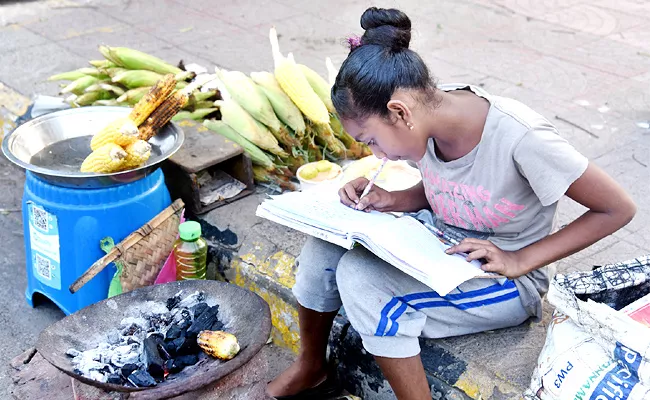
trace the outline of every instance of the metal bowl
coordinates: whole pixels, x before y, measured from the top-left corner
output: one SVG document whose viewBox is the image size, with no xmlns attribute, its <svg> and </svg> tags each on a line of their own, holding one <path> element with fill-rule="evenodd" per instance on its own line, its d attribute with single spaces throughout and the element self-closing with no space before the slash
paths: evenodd
<svg viewBox="0 0 650 400">
<path fill-rule="evenodd" d="M 140 179 L 150 174 L 157 169 L 159 164 L 174 154 L 184 142 L 184 132 L 176 125 L 170 122 L 158 132 L 149 142 L 152 146 L 151 156 L 145 164 L 136 169 L 120 172 L 103 174 L 93 173 L 83 173 L 79 171 L 83 160 L 91 153 L 90 142 L 92 136 L 116 118 L 128 115 L 130 108 L 101 106 L 77 108 L 45 114 L 25 123 L 3 138 L 2 149 L 3 153 L 10 161 L 30 171 L 49 183 L 59 186 L 78 188 L 101 188 L 129 183 Z"/>
</svg>

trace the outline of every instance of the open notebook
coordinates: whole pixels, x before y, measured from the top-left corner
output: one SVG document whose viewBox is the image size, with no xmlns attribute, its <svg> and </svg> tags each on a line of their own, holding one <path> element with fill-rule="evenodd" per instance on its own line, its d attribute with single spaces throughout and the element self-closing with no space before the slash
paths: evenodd
<svg viewBox="0 0 650 400">
<path fill-rule="evenodd" d="M 442 242 L 418 220 L 409 216 L 396 217 L 387 213 L 357 211 L 341 204 L 337 192 L 307 191 L 303 192 L 291 192 L 271 197 L 258 206 L 256 215 L 340 246 L 350 249 L 358 242 L 379 257 L 416 279 L 424 283 L 443 296 L 447 294 L 463 282 L 473 278 L 494 278 L 504 281 L 503 277 L 481 271 L 479 261 L 468 263 L 462 255 L 449 255 L 443 252 L 448 246 Z"/>
</svg>

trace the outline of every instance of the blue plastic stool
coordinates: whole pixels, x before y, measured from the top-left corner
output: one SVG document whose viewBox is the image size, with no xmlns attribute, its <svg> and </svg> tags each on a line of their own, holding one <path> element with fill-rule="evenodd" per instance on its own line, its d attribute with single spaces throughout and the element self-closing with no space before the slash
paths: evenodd
<svg viewBox="0 0 650 400">
<path fill-rule="evenodd" d="M 157 169 L 154 173 L 133 183 L 101 189 L 80 189 L 60 187 L 45 182 L 27 170 L 22 204 L 26 255 L 27 281 L 26 300 L 33 307 L 33 294 L 38 293 L 50 299 L 67 315 L 107 297 L 108 288 L 115 270 L 113 265 L 103 270 L 73 295 L 68 287 L 87 270 L 91 265 L 105 254 L 100 248 L 100 239 L 111 236 L 117 244 L 171 204 L 171 199 L 161 170 Z"/>
</svg>

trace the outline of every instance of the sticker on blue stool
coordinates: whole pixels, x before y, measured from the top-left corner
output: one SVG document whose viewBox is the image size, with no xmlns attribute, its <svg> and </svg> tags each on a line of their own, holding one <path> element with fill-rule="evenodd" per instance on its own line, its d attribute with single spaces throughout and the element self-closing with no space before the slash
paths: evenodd
<svg viewBox="0 0 650 400">
<path fill-rule="evenodd" d="M 61 290 L 60 256 L 59 233 L 56 216 L 31 202 L 28 202 L 29 214 L 30 243 L 32 258 L 33 274 L 40 282 L 57 290 Z"/>
</svg>

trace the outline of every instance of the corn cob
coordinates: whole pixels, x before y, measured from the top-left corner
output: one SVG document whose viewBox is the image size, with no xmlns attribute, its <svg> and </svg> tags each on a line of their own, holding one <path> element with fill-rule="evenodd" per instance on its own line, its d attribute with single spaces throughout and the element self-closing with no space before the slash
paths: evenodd
<svg viewBox="0 0 650 400">
<path fill-rule="evenodd" d="M 74 104 L 78 106 L 87 106 L 93 104 L 95 101 L 111 99 L 112 97 L 110 93 L 106 91 L 94 91 L 85 93 L 79 96 L 74 100 Z"/>
<path fill-rule="evenodd" d="M 133 143 L 129 145 L 124 148 L 127 154 L 124 163 L 120 168 L 122 170 L 133 169 L 138 167 L 144 164 L 149 158 L 151 154 L 151 145 L 147 142 L 143 140 L 138 140 Z"/>
<path fill-rule="evenodd" d="M 132 120 L 127 117 L 123 117 L 113 121 L 92 137 L 91 142 L 91 149 L 94 151 L 108 143 L 114 143 L 120 146 L 126 146 L 136 141 L 138 137 L 138 129 Z"/>
<path fill-rule="evenodd" d="M 277 33 L 274 26 L 270 31 L 270 38 L 275 67 L 274 74 L 280 86 L 307 118 L 318 124 L 327 124 L 329 121 L 328 111 L 323 102 L 313 90 L 295 62 L 291 53 L 287 59 L 280 53 Z"/>
<path fill-rule="evenodd" d="M 110 67 L 102 70 L 111 78 L 113 78 L 118 75 L 124 72 L 128 71 L 129 70 L 119 67 Z"/>
<path fill-rule="evenodd" d="M 132 105 L 134 105 L 143 98 L 144 95 L 150 91 L 151 87 L 139 87 L 141 88 L 132 89 L 125 92 L 124 94 L 117 98 L 117 101 L 121 103 L 126 103 Z"/>
<path fill-rule="evenodd" d="M 212 120 L 204 120 L 203 125 L 209 129 L 223 136 L 227 139 L 241 146 L 251 158 L 252 162 L 262 167 L 267 170 L 275 170 L 275 165 L 269 156 L 257 146 L 246 138 L 238 133 L 233 129 L 222 121 Z"/>
<path fill-rule="evenodd" d="M 277 131 L 282 127 L 268 99 L 257 85 L 253 82 L 251 78 L 239 71 L 228 71 L 215 68 L 216 73 L 219 78 L 224 84 L 232 99 L 236 102 L 254 118 L 265 125 L 273 131 Z"/>
<path fill-rule="evenodd" d="M 83 73 L 78 70 L 73 70 L 75 71 L 70 71 L 53 75 L 46 79 L 49 81 L 59 81 L 63 80 L 70 81 L 75 81 L 80 78 L 87 76 L 87 75 Z M 68 85 L 64 85 L 64 87 L 66 86 Z"/>
<path fill-rule="evenodd" d="M 156 108 L 162 104 L 170 95 L 174 89 L 176 82 L 172 74 L 167 74 L 154 84 L 146 95 L 143 96 L 135 105 L 129 117 L 139 126 L 153 113 Z"/>
<path fill-rule="evenodd" d="M 312 128 L 315 135 L 315 139 L 319 142 L 324 146 L 325 146 L 327 151 L 331 153 L 337 158 L 341 159 L 346 157 L 346 149 L 342 142 L 337 139 L 329 124 L 323 125 L 318 124 L 314 124 Z"/>
<path fill-rule="evenodd" d="M 188 100 L 188 95 L 181 91 L 176 91 L 164 100 L 164 102 L 157 107 L 139 127 L 139 139 L 148 141 L 151 138 L 178 113 Z"/>
<path fill-rule="evenodd" d="M 217 100 L 214 104 L 219 107 L 222 117 L 222 121 L 228 125 L 238 133 L 246 138 L 262 149 L 269 151 L 274 154 L 284 157 L 289 155 L 281 149 L 276 138 L 273 135 L 263 124 L 259 122 L 244 110 L 238 103 L 233 100 Z"/>
<path fill-rule="evenodd" d="M 157 73 L 151 71 L 143 70 L 127 70 L 112 77 L 112 82 L 116 83 L 120 83 L 129 88 L 135 88 L 145 86 L 154 86 L 157 82 L 163 78 L 163 76 Z"/>
<path fill-rule="evenodd" d="M 192 96 L 193 96 L 195 101 L 197 102 L 201 101 L 205 101 L 211 98 L 216 96 L 218 92 L 215 90 L 209 90 L 211 91 L 203 92 L 194 92 Z"/>
<path fill-rule="evenodd" d="M 337 115 L 331 113 L 330 118 L 330 125 L 335 136 L 343 143 L 346 148 L 346 154 L 348 158 L 355 159 L 364 157 L 373 153 L 371 151 L 364 143 L 358 142 L 347 133 L 343 127 Z"/>
<path fill-rule="evenodd" d="M 206 354 L 224 360 L 229 360 L 235 357 L 240 352 L 240 346 L 235 336 L 229 333 L 218 331 L 201 331 L 197 338 L 197 343 Z"/>
<path fill-rule="evenodd" d="M 125 90 L 118 86 L 103 82 L 102 82 L 91 85 L 84 90 L 85 93 L 100 91 L 106 91 L 111 92 L 118 96 L 124 95 Z"/>
<path fill-rule="evenodd" d="M 147 70 L 161 74 L 166 74 L 168 73 L 177 74 L 183 71 L 180 68 L 173 66 L 154 56 L 133 49 L 122 47 L 116 47 L 100 46 L 100 52 L 108 59 L 116 64 L 132 70 Z"/>
<path fill-rule="evenodd" d="M 117 65 L 109 60 L 90 60 L 88 63 L 96 68 L 102 69 L 106 68 L 117 67 Z"/>
<path fill-rule="evenodd" d="M 92 103 L 94 104 L 91 105 L 96 106 L 118 106 L 122 104 L 118 103 L 116 99 L 110 99 L 108 100 L 98 100 Z"/>
<path fill-rule="evenodd" d="M 260 88 L 267 97 L 279 119 L 293 130 L 298 138 L 303 138 L 306 128 L 302 113 L 281 88 L 273 74 L 268 72 L 252 72 L 250 75 L 252 79 Z"/>
<path fill-rule="evenodd" d="M 102 70 L 95 68 L 87 67 L 83 67 L 85 68 L 79 68 L 77 71 L 89 76 L 93 76 L 100 79 L 104 79 L 108 78 L 107 74 Z"/>
<path fill-rule="evenodd" d="M 81 172 L 110 173 L 118 170 L 122 166 L 125 161 L 127 154 L 120 146 L 114 143 L 108 143 L 93 151 L 83 162 L 80 169 Z"/>
<path fill-rule="evenodd" d="M 73 93 L 77 95 L 81 95 L 87 87 L 92 85 L 100 81 L 95 77 L 86 75 L 74 81 L 61 90 L 60 94 Z"/>
<path fill-rule="evenodd" d="M 328 82 L 330 86 L 330 87 L 334 85 L 336 77 L 338 73 L 330 57 L 326 57 L 326 66 L 328 73 Z"/>
<path fill-rule="evenodd" d="M 191 112 L 187 111 L 181 111 L 176 114 L 172 119 L 172 121 L 176 121 L 184 119 L 201 120 L 205 119 L 209 115 L 219 110 L 216 108 L 200 108 Z"/>
<path fill-rule="evenodd" d="M 312 88 L 324 104 L 330 113 L 334 113 L 335 111 L 331 98 L 331 87 L 320 75 L 310 68 L 303 64 L 298 64 L 298 66 Z"/>
</svg>

